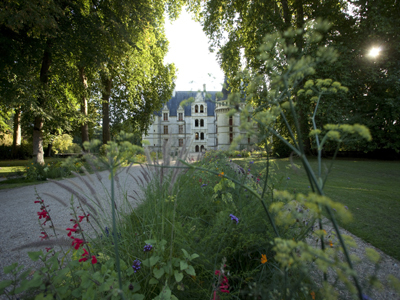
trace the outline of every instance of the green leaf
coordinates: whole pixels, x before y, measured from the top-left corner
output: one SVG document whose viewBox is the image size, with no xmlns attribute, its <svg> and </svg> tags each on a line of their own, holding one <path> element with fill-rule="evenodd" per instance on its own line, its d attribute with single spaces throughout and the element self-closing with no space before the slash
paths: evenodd
<svg viewBox="0 0 400 300">
<path fill-rule="evenodd" d="M 183 273 L 176 270 L 174 272 L 174 276 L 177 283 L 181 281 L 182 281 L 183 277 Z"/>
<path fill-rule="evenodd" d="M 5 281 L 1 281 L 0 284 L 0 292 L 2 293 L 5 288 L 11 285 L 13 281 L 11 280 L 3 280 Z"/>
<path fill-rule="evenodd" d="M 183 270 L 184 270 L 188 268 L 188 264 L 185 260 L 181 260 L 180 263 L 180 269 Z"/>
<path fill-rule="evenodd" d="M 36 261 L 39 260 L 40 256 L 43 256 L 43 252 L 40 250 L 41 251 L 32 252 L 28 252 L 28 255 L 32 261 Z"/>
<path fill-rule="evenodd" d="M 164 286 L 164 289 L 160 292 L 159 296 L 158 296 L 160 300 L 170 300 L 171 298 L 171 291 L 169 287 L 168 286 Z"/>
<path fill-rule="evenodd" d="M 190 275 L 193 276 L 197 275 L 196 274 L 194 269 L 193 266 L 189 265 L 187 269 L 185 269 L 185 272 Z"/>
<path fill-rule="evenodd" d="M 11 273 L 16 267 L 17 269 L 18 263 L 14 263 L 10 265 L 3 268 L 5 274 Z"/>
<path fill-rule="evenodd" d="M 162 277 L 165 272 L 163 268 L 157 269 L 158 268 L 154 268 L 153 271 L 154 276 L 158 279 L 160 279 Z"/>
<path fill-rule="evenodd" d="M 133 296 L 132 294 L 132 299 L 135 300 L 142 300 L 146 297 L 142 294 L 134 294 Z"/>
<path fill-rule="evenodd" d="M 190 256 L 186 250 L 184 249 L 180 249 L 183 251 L 185 259 L 186 258 L 190 258 Z"/>
<path fill-rule="evenodd" d="M 155 245 L 156 244 L 156 240 L 151 239 L 149 240 L 145 240 L 145 243 L 148 244 Z"/>
<path fill-rule="evenodd" d="M 190 260 L 192 260 L 198 257 L 199 257 L 199 255 L 195 253 L 190 256 Z"/>
<path fill-rule="evenodd" d="M 161 258 L 158 256 L 151 256 L 151 257 L 143 261 L 142 263 L 144 266 L 151 267 L 155 265 L 159 260 Z"/>
<path fill-rule="evenodd" d="M 152 285 L 158 284 L 158 280 L 154 278 L 152 278 L 149 280 L 149 284 Z"/>
</svg>

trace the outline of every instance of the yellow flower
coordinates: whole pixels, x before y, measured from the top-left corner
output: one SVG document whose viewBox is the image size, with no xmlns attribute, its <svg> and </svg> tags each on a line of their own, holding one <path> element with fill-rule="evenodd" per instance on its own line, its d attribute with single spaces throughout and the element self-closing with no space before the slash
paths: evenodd
<svg viewBox="0 0 400 300">
<path fill-rule="evenodd" d="M 26 168 L 29 169 L 29 167 Z"/>
<path fill-rule="evenodd" d="M 329 244 L 332 249 L 333 245 L 333 244 L 331 240 L 329 240 Z"/>
<path fill-rule="evenodd" d="M 224 176 L 224 172 L 221 172 L 221 173 L 217 175 L 220 177 Z"/>
<path fill-rule="evenodd" d="M 265 254 L 262 254 L 261 261 L 262 264 L 265 264 L 267 262 L 267 258 Z"/>
<path fill-rule="evenodd" d="M 315 293 L 313 290 L 310 294 L 313 300 L 315 300 Z"/>
</svg>

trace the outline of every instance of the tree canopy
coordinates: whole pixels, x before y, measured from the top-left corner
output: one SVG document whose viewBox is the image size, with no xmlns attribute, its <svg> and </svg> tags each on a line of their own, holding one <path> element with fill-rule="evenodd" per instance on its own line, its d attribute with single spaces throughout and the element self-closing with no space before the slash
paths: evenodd
<svg viewBox="0 0 400 300">
<path fill-rule="evenodd" d="M 133 119 L 139 130 L 145 129 L 149 120 L 149 111 L 160 107 L 160 103 L 169 98 L 172 92 L 175 67 L 163 64 L 163 58 L 167 50 L 167 42 L 163 33 L 164 14 L 168 13 L 172 19 L 177 17 L 184 2 L 183 0 L 156 1 L 134 0 L 86 1 L 65 1 L 53 0 L 44 2 L 39 0 L 25 1 L 13 1 L 7 0 L 0 2 L 0 100 L 2 105 L 22 110 L 24 117 L 33 130 L 34 156 L 37 162 L 43 163 L 43 137 L 48 133 L 71 131 L 78 126 L 82 126 L 82 140 L 88 140 L 88 129 L 93 113 L 88 110 L 97 106 L 89 103 L 97 99 L 108 105 L 110 100 L 115 113 L 115 119 Z M 107 87 L 109 95 L 105 98 Z"/>
<path fill-rule="evenodd" d="M 221 66 L 229 78 L 230 90 L 246 92 L 248 85 L 243 76 L 236 76 L 240 71 L 245 70 L 251 74 L 264 76 L 267 86 L 273 71 L 259 57 L 259 49 L 265 35 L 283 31 L 291 27 L 298 29 L 300 34 L 285 37 L 287 47 L 296 47 L 297 57 L 304 54 L 316 56 L 317 47 L 307 47 L 305 32 L 305 26 L 312 26 L 313 22 L 321 19 L 329 21 L 330 29 L 321 35 L 319 45 L 327 46 L 332 45 L 337 50 L 339 57 L 334 64 L 320 64 L 315 73 L 306 79 L 328 78 L 340 82 L 349 88 L 349 92 L 326 97 L 321 104 L 320 113 L 317 121 L 321 124 L 332 123 L 364 123 L 371 129 L 373 137 L 372 143 L 356 143 L 343 150 L 370 151 L 385 149 L 400 150 L 400 130 L 399 121 L 400 97 L 399 90 L 400 54 L 399 21 L 397 17 L 400 11 L 400 4 L 395 0 L 373 1 L 359 0 L 355 1 L 331 0 L 326 1 L 304 0 L 259 0 L 253 1 L 213 0 L 205 2 L 197 0 L 191 2 L 191 9 L 195 12 L 211 42 L 210 49 L 217 51 Z M 306 96 L 299 97 L 293 90 L 306 144 L 310 142 L 307 136 L 311 126 L 310 117 L 314 106 Z M 288 62 L 279 52 L 275 52 L 272 58 L 281 62 L 274 66 L 284 68 Z M 382 48 L 380 54 L 374 59 L 367 54 L 373 46 Z M 301 89 L 306 80 L 297 87 Z"/>
</svg>

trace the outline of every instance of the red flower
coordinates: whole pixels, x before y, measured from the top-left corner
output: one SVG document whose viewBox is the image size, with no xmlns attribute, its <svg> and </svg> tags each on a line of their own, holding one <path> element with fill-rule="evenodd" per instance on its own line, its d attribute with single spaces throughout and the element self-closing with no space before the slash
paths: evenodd
<svg viewBox="0 0 400 300">
<path fill-rule="evenodd" d="M 82 257 L 83 258 L 79 259 L 79 262 L 87 261 L 88 259 L 89 254 L 86 249 L 83 249 L 84 251 L 83 255 L 82 253 Z M 93 254 L 91 262 L 92 264 L 96 264 L 97 263 L 97 259 Z"/>
<path fill-rule="evenodd" d="M 220 292 L 225 293 L 230 293 L 228 289 L 229 289 L 229 285 L 228 280 L 226 276 L 223 276 L 223 279 L 221 283 L 220 284 L 220 288 L 219 286 Z M 220 270 L 216 270 L 215 273 L 215 275 L 220 276 L 221 272 Z"/>
<path fill-rule="evenodd" d="M 72 247 L 73 245 L 75 249 L 78 250 L 80 247 L 81 246 L 83 245 L 84 241 L 78 238 L 74 238 L 73 242 L 72 243 Z"/>
<path fill-rule="evenodd" d="M 72 227 L 74 228 L 68 228 L 65 230 L 69 231 L 68 236 L 71 237 L 72 232 L 74 232 L 79 233 L 79 229 L 77 229 L 78 225 L 79 224 L 76 224 Z"/>
<path fill-rule="evenodd" d="M 50 249 L 51 250 L 53 248 L 49 247 L 50 248 L 46 247 L 45 248 L 48 253 Z"/>
<path fill-rule="evenodd" d="M 43 219 L 42 218 L 46 219 L 48 216 L 47 211 L 43 209 L 41 212 L 37 212 L 37 213 L 39 217 L 39 219 Z"/>
<path fill-rule="evenodd" d="M 39 237 L 42 239 L 40 240 L 48 239 L 49 238 L 47 234 L 45 233 L 47 232 L 42 232 L 40 233 L 44 235 Z"/>
<path fill-rule="evenodd" d="M 89 254 L 86 249 L 83 249 L 84 251 L 83 255 L 82 253 L 82 258 L 78 260 L 80 261 L 78 262 L 87 261 L 88 254 Z"/>
<path fill-rule="evenodd" d="M 223 293 L 229 293 L 229 285 L 228 280 L 226 276 L 224 276 L 224 278 L 221 284 L 220 285 L 220 291 Z"/>
<path fill-rule="evenodd" d="M 93 254 L 92 258 L 92 262 L 91 260 L 92 264 L 96 264 L 97 263 L 97 259 Z"/>
</svg>

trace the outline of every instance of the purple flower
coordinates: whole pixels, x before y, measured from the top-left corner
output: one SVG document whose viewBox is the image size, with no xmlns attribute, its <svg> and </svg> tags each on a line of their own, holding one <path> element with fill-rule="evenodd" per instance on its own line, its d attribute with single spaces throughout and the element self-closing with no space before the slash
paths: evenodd
<svg viewBox="0 0 400 300">
<path fill-rule="evenodd" d="M 362 294 L 362 299 L 365 300 L 372 300 L 372 298 L 371 298 L 367 295 L 366 294 Z"/>
<path fill-rule="evenodd" d="M 348 207 L 346 206 L 343 207 L 347 210 L 348 210 Z"/>
<path fill-rule="evenodd" d="M 249 172 L 252 170 L 248 169 L 248 173 Z"/>
<path fill-rule="evenodd" d="M 232 220 L 236 222 L 236 225 L 239 221 L 239 219 L 235 216 L 232 214 L 230 214 L 231 221 Z"/>
<path fill-rule="evenodd" d="M 144 247 L 143 251 L 146 252 L 150 252 L 153 248 L 154 247 L 150 244 L 146 244 Z"/>
<path fill-rule="evenodd" d="M 133 268 L 135 273 L 142 268 L 140 267 L 141 263 L 140 260 L 134 260 L 133 263 L 132 268 Z"/>
<path fill-rule="evenodd" d="M 249 164 L 254 164 L 254 161 L 250 161 Z"/>
<path fill-rule="evenodd" d="M 202 184 L 201 187 L 203 187 L 207 186 L 207 184 Z"/>
<path fill-rule="evenodd" d="M 290 180 L 290 177 L 287 177 L 287 180 Z"/>
<path fill-rule="evenodd" d="M 239 154 L 236 155 L 239 157 L 241 157 L 241 155 Z"/>
</svg>

